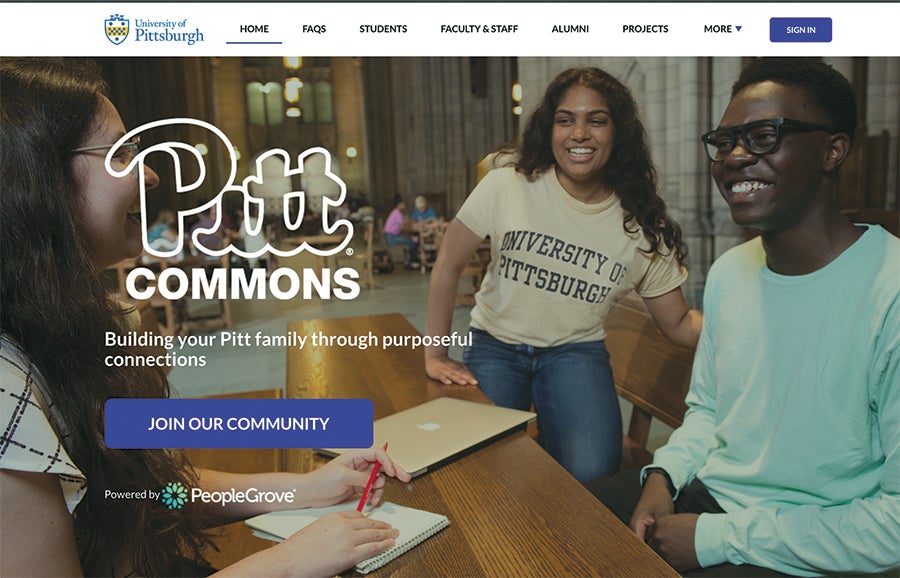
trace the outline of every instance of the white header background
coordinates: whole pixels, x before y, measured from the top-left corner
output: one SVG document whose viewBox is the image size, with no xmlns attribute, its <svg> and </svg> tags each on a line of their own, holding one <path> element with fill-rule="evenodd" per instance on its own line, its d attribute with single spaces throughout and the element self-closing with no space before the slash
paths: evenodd
<svg viewBox="0 0 900 578">
<path fill-rule="evenodd" d="M 0 54 L 8 56 L 287 56 L 602 56 L 900 56 L 900 3 L 783 4 L 671 3 L 472 3 L 309 3 L 223 3 L 219 4 L 137 3 L 0 3 Z M 769 39 L 769 18 L 832 18 L 832 42 L 771 43 Z M 202 32 L 204 40 L 189 47 L 185 42 L 136 41 L 137 20 L 181 22 L 187 19 L 186 26 L 172 32 Z M 105 37 L 104 21 L 116 13 L 130 20 L 131 29 L 126 40 L 117 46 Z M 478 25 L 518 25 L 517 33 L 441 33 L 441 25 Z M 655 25 L 668 25 L 668 33 L 622 33 L 622 25 Z M 363 25 L 406 25 L 407 33 L 359 33 Z M 553 25 L 589 25 L 589 33 L 553 34 Z M 704 33 L 704 25 L 742 26 L 731 33 Z M 269 33 L 240 33 L 241 25 L 268 25 Z M 324 34 L 303 33 L 302 25 L 325 25 Z M 270 42 L 278 44 L 227 44 L 248 41 Z"/>
</svg>

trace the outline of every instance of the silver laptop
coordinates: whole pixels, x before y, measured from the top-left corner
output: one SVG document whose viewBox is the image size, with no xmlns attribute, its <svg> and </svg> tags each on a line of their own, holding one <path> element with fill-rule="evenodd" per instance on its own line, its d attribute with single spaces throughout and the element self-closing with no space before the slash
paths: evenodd
<svg viewBox="0 0 900 578">
<path fill-rule="evenodd" d="M 392 460 L 414 477 L 422 474 L 470 450 L 490 442 L 536 419 L 536 413 L 500 407 L 488 404 L 446 397 L 442 397 L 374 421 L 374 445 L 379 448 L 388 442 L 388 453 Z M 337 455 L 350 450 L 344 449 L 317 449 L 327 455 Z"/>
</svg>

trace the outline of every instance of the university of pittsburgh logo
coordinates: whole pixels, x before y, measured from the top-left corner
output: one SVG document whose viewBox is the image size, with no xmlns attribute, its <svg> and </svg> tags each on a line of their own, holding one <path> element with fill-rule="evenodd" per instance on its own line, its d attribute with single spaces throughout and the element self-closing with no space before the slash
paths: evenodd
<svg viewBox="0 0 900 578">
<path fill-rule="evenodd" d="M 109 19 L 105 20 L 105 33 L 109 41 L 116 45 L 121 44 L 127 38 L 129 31 L 129 20 L 122 15 L 118 14 L 113 14 Z"/>
</svg>

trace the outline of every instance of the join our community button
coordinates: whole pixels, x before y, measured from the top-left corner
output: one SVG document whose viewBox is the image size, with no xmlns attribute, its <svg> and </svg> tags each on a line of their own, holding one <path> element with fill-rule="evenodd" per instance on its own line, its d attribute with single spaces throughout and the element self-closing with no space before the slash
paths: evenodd
<svg viewBox="0 0 900 578">
<path fill-rule="evenodd" d="M 832 19 L 825 17 L 798 17 L 794 18 L 770 18 L 770 42 L 807 42 L 828 43 L 832 41 Z"/>
<path fill-rule="evenodd" d="M 373 444 L 373 403 L 368 399 L 134 399 L 108 399 L 105 406 L 105 439 L 107 447 L 119 449 L 164 448 L 366 448 Z"/>
</svg>

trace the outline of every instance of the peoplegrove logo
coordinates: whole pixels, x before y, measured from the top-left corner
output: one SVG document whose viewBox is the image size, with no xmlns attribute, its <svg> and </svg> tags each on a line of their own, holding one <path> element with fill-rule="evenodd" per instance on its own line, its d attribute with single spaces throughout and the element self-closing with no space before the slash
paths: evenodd
<svg viewBox="0 0 900 578">
<path fill-rule="evenodd" d="M 353 249 L 347 248 L 353 237 L 353 224 L 349 220 L 335 217 L 336 211 L 346 200 L 346 185 L 332 170 L 332 156 L 326 148 L 312 147 L 294 158 L 284 149 L 271 149 L 257 156 L 254 172 L 237 185 L 237 152 L 228 137 L 217 127 L 204 121 L 188 118 L 173 118 L 147 123 L 128 132 L 110 149 L 105 160 L 106 170 L 115 178 L 129 178 L 137 174 L 139 182 L 143 248 L 146 253 L 160 259 L 179 258 L 185 251 L 185 223 L 187 218 L 215 209 L 212 226 L 195 228 L 190 235 L 193 247 L 212 259 L 231 254 L 244 258 L 257 258 L 269 253 L 281 257 L 290 257 L 304 251 L 320 256 L 329 256 L 345 250 L 350 255 Z M 148 267 L 136 267 L 126 277 L 126 290 L 133 299 L 148 300 L 157 292 L 166 299 L 182 299 L 190 290 L 194 299 L 265 298 L 267 294 L 283 301 L 300 295 L 307 300 L 314 292 L 321 298 L 354 299 L 360 293 L 358 270 L 348 267 L 331 270 L 303 269 L 302 276 L 292 268 L 277 268 L 268 275 L 264 269 L 222 268 L 197 267 L 192 270 L 190 280 L 186 271 L 178 267 L 164 268 L 158 275 Z M 172 249 L 164 250 L 152 247 L 148 240 L 147 193 L 145 179 L 147 155 L 165 152 L 174 165 L 175 194 L 183 194 L 201 187 L 206 178 L 207 168 L 203 153 L 195 145 L 176 141 L 158 143 L 140 151 L 123 169 L 112 166 L 120 148 L 140 137 L 141 133 L 158 127 L 179 125 L 204 128 L 216 136 L 227 153 L 229 173 L 221 190 L 208 202 L 176 212 L 176 241 Z M 276 247 L 267 241 L 258 249 L 246 250 L 232 244 L 229 236 L 218 234 L 222 231 L 224 198 L 232 194 L 243 211 L 247 235 L 261 236 L 264 216 L 279 213 L 286 231 L 299 235 L 307 208 L 307 191 L 290 190 L 275 196 L 254 196 L 252 187 L 264 185 L 264 175 L 273 175 L 273 169 L 283 179 L 312 175 L 311 183 L 331 183 L 328 187 L 339 191 L 335 199 L 324 193 L 316 196 L 322 205 L 314 208 L 320 216 L 320 229 L 337 242 L 325 248 L 319 248 L 304 240 L 290 244 L 284 240 Z M 179 151 L 197 163 L 197 178 L 192 182 L 185 182 Z M 204 240 L 215 239 L 219 246 L 213 246 Z M 316 167 L 315 171 L 306 168 L 309 163 Z"/>
<path fill-rule="evenodd" d="M 231 503 L 254 503 L 259 504 L 294 503 L 296 496 L 296 489 L 282 491 L 262 490 L 253 487 L 243 490 L 234 488 L 218 491 L 206 491 L 201 488 L 189 488 L 178 482 L 170 482 L 164 486 L 162 490 L 158 492 L 151 490 L 125 491 L 106 490 L 104 495 L 106 499 L 120 500 L 125 499 L 129 500 L 142 499 L 158 500 L 170 510 L 182 510 L 188 502 L 192 503 L 199 502 L 206 504 L 217 504 L 223 507 Z"/>
<path fill-rule="evenodd" d="M 188 492 L 186 488 L 179 482 L 171 482 L 162 489 L 160 500 L 170 509 L 182 509 L 187 502 Z"/>
<path fill-rule="evenodd" d="M 296 490 L 276 491 L 266 491 L 255 488 L 249 488 L 245 490 L 237 490 L 233 488 L 222 491 L 205 491 L 200 488 L 192 488 L 190 495 L 192 502 L 200 502 L 208 504 L 217 504 L 223 507 L 230 503 L 254 503 L 258 504 L 293 503 L 296 497 Z"/>
</svg>

